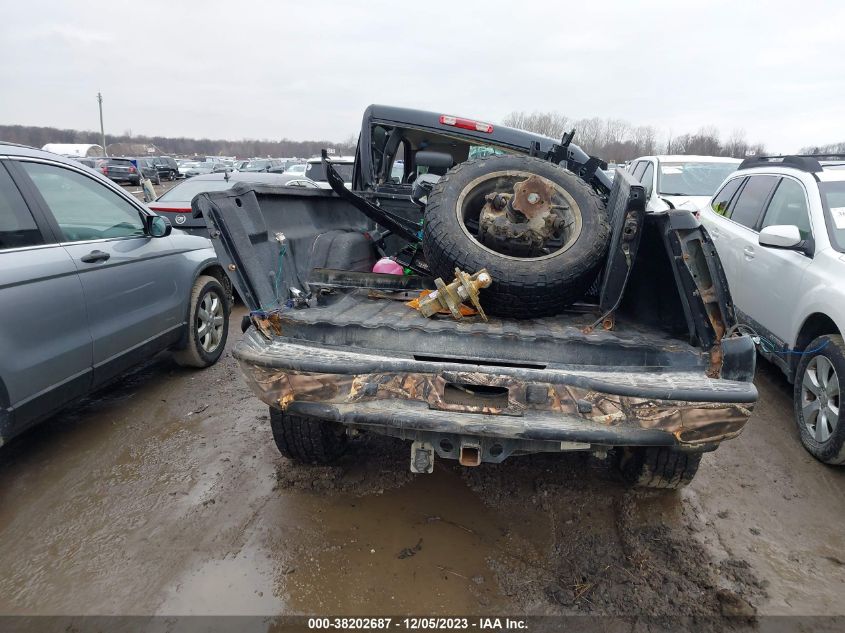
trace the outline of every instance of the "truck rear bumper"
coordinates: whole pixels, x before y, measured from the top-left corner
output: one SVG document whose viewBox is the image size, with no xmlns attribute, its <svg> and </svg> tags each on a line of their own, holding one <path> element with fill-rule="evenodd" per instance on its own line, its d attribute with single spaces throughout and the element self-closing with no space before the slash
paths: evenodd
<svg viewBox="0 0 845 633">
<path fill-rule="evenodd" d="M 603 446 L 668 445 L 698 451 L 739 434 L 750 416 L 758 392 L 752 383 L 708 378 L 704 373 L 647 371 L 601 371 L 572 368 L 473 365 L 382 355 L 377 353 L 310 345 L 282 338 L 267 340 L 252 328 L 233 351 L 253 392 L 266 404 L 291 412 L 410 438 L 414 432 L 553 442 L 576 442 Z"/>
<path fill-rule="evenodd" d="M 502 416 L 485 414 L 461 413 L 431 410 L 425 402 L 386 400 L 376 403 L 342 404 L 338 405 L 310 402 L 293 401 L 287 408 L 288 412 L 336 422 L 357 428 L 370 428 L 376 430 L 392 430 L 387 434 L 411 438 L 416 431 L 440 435 L 471 436 L 500 439 L 512 439 L 611 446 L 672 446 L 678 444 L 672 434 L 659 429 L 655 429 L 609 426 L 575 417 L 547 412 L 527 412 L 522 416 Z"/>
</svg>

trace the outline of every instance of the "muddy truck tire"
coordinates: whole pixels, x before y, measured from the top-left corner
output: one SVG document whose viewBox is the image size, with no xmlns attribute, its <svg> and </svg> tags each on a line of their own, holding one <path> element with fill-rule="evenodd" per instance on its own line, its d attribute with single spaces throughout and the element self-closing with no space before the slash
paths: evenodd
<svg viewBox="0 0 845 633">
<path fill-rule="evenodd" d="M 667 447 L 639 447 L 621 451 L 618 464 L 624 481 L 629 485 L 640 488 L 665 489 L 678 489 L 690 484 L 698 469 L 703 454 L 677 451 Z"/>
<path fill-rule="evenodd" d="M 485 268 L 492 276 L 492 285 L 481 292 L 481 302 L 486 312 L 503 317 L 528 318 L 555 314 L 584 295 L 594 281 L 605 258 L 610 232 L 605 205 L 592 188 L 572 172 L 541 159 L 524 156 L 500 155 L 461 163 L 442 176 L 427 198 L 422 247 L 433 274 L 448 283 L 453 279 L 455 267 L 471 274 Z"/>
<path fill-rule="evenodd" d="M 808 452 L 821 462 L 833 465 L 845 465 L 845 413 L 841 408 L 841 394 L 845 388 L 845 341 L 840 335 L 827 335 L 816 338 L 809 343 L 799 363 L 794 384 L 794 416 L 802 444 Z"/>
<path fill-rule="evenodd" d="M 303 416 L 288 414 L 275 407 L 270 407 L 270 422 L 274 440 L 279 451 L 283 456 L 298 462 L 309 464 L 327 464 L 333 462 L 346 451 L 347 439 L 343 426 L 336 423 Z"/>
</svg>

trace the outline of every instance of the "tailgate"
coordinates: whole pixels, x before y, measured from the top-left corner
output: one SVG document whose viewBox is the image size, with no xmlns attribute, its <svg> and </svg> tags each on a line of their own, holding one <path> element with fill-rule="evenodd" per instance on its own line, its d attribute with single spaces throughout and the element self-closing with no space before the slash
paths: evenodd
<svg viewBox="0 0 845 633">
<path fill-rule="evenodd" d="M 312 267 L 324 267 L 329 254 L 318 249 L 340 235 L 354 233 L 359 243 L 371 225 L 359 211 L 327 190 L 275 187 L 244 183 L 235 185 L 231 190 L 200 194 L 192 200 L 193 216 L 204 218 L 218 258 L 225 268 L 240 296 L 251 311 L 269 311 L 283 306 L 289 297 L 291 288 L 307 292 L 307 281 Z"/>
</svg>

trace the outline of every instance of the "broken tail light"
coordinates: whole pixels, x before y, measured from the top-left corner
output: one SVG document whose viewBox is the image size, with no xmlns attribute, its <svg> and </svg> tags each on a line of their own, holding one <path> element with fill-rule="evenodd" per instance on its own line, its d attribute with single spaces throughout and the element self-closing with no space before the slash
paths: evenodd
<svg viewBox="0 0 845 633">
<path fill-rule="evenodd" d="M 494 127 L 490 124 L 476 121 L 464 118 L 447 115 L 441 115 L 439 119 L 440 124 L 452 126 L 464 129 L 476 131 L 484 133 L 492 133 Z"/>
</svg>

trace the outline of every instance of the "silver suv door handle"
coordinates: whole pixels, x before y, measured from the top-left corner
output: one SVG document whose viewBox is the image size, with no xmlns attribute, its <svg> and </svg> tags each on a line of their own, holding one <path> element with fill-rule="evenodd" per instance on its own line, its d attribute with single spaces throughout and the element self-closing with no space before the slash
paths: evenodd
<svg viewBox="0 0 845 633">
<path fill-rule="evenodd" d="M 98 261 L 104 261 L 110 259 L 110 254 L 99 250 L 95 250 L 85 255 L 80 258 L 82 262 L 89 263 L 94 263 Z"/>
<path fill-rule="evenodd" d="M 753 259 L 754 257 L 754 251 L 752 247 L 748 246 L 747 245 L 744 249 L 744 253 L 746 258 L 749 259 Z"/>
</svg>

